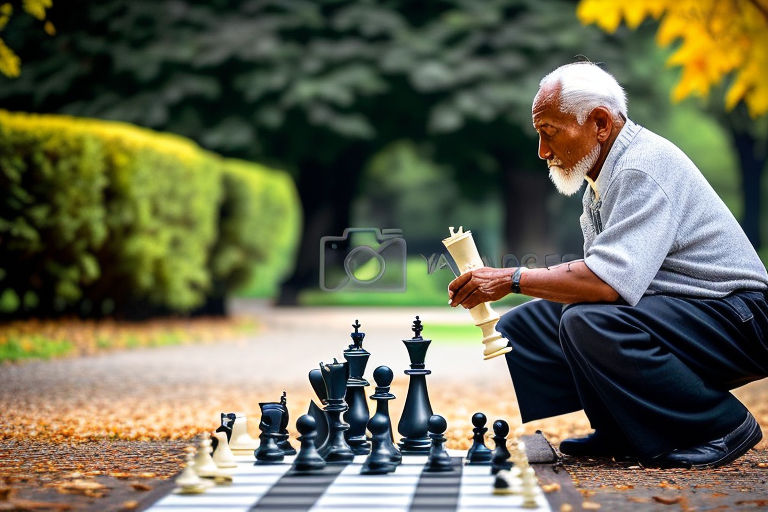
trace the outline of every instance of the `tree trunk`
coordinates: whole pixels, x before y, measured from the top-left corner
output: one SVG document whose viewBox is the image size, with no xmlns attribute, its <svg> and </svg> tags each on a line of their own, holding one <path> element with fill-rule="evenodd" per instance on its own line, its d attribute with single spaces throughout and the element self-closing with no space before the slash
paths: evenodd
<svg viewBox="0 0 768 512">
<path fill-rule="evenodd" d="M 741 224 L 752 245 L 758 250 L 761 246 L 761 227 L 760 223 L 761 201 L 761 179 L 766 163 L 766 156 L 760 154 L 759 141 L 750 133 L 738 130 L 732 128 L 731 135 L 739 160 L 741 175 L 741 187 L 744 203 L 744 209 Z"/>
<path fill-rule="evenodd" d="M 547 199 L 551 191 L 551 186 L 545 170 L 540 172 L 514 171 L 511 167 L 504 166 L 504 189 L 503 200 L 505 208 L 505 233 L 507 252 L 515 256 L 520 261 L 527 255 L 536 254 L 536 262 L 530 261 L 520 263 L 529 266 L 544 266 L 544 254 L 552 245 L 552 241 L 549 235 L 548 224 Z"/>
<path fill-rule="evenodd" d="M 303 221 L 301 237 L 294 272 L 282 285 L 277 304 L 282 305 L 297 305 L 299 294 L 302 290 L 319 286 L 319 247 L 321 236 L 340 236 L 349 225 L 351 204 L 360 175 L 369 153 L 362 147 L 355 147 L 343 153 L 333 162 L 303 162 L 300 166 L 297 187 L 303 211 Z"/>
</svg>

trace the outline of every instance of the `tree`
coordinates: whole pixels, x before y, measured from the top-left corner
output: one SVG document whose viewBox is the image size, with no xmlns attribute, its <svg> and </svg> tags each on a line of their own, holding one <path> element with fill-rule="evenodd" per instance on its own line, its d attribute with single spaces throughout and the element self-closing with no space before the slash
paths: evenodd
<svg viewBox="0 0 768 512">
<path fill-rule="evenodd" d="M 765 79 L 765 71 L 768 67 L 768 3 L 764 0 L 634 0 L 623 2 L 613 2 L 605 0 L 582 0 L 577 9 L 577 16 L 585 23 L 594 23 L 607 32 L 614 32 L 623 19 L 630 28 L 637 28 L 645 18 L 652 17 L 660 21 L 656 40 L 664 47 L 680 39 L 680 45 L 667 61 L 669 65 L 682 67 L 682 76 L 672 92 L 672 100 L 679 101 L 691 95 L 706 97 L 712 88 L 731 78 L 724 95 L 725 110 L 715 106 L 711 108 L 730 135 L 740 163 L 744 209 L 742 225 L 752 244 L 758 249 L 761 245 L 761 181 L 768 157 L 764 149 L 767 140 L 765 119 L 752 121 L 768 112 L 768 83 Z M 735 108 L 742 102 L 745 107 Z"/>
<path fill-rule="evenodd" d="M 46 9 L 50 8 L 52 4 L 52 0 L 26 0 L 20 4 L 25 12 L 40 21 L 44 22 L 43 28 L 48 35 L 52 35 L 56 32 L 54 26 L 50 21 L 46 21 Z M 0 73 L 8 77 L 16 77 L 20 74 L 21 62 L 17 54 L 10 48 L 6 45 L 4 40 L 0 37 Z M 0 4 L 0 33 L 5 29 L 14 12 L 14 5 L 20 2 L 5 2 Z"/>
</svg>

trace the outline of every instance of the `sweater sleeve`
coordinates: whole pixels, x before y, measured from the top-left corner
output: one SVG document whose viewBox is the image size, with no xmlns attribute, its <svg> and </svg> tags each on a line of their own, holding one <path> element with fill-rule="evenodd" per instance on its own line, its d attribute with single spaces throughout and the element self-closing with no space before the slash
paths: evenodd
<svg viewBox="0 0 768 512">
<path fill-rule="evenodd" d="M 670 199 L 656 181 L 644 172 L 633 169 L 623 169 L 615 179 L 604 195 L 601 210 L 603 229 L 596 237 L 585 253 L 585 263 L 589 269 L 609 285 L 630 305 L 635 306 L 647 290 L 673 245 L 677 233 L 678 221 L 674 213 Z"/>
</svg>

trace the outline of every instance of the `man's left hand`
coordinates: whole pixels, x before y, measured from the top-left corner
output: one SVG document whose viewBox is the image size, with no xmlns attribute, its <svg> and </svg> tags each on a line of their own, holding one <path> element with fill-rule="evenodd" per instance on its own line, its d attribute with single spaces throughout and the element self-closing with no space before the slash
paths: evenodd
<svg viewBox="0 0 768 512">
<path fill-rule="evenodd" d="M 484 267 L 464 273 L 449 283 L 448 292 L 451 307 L 460 305 L 469 310 L 480 303 L 499 300 L 511 292 L 511 276 L 515 269 L 505 268 L 500 269 L 488 267 Z"/>
</svg>

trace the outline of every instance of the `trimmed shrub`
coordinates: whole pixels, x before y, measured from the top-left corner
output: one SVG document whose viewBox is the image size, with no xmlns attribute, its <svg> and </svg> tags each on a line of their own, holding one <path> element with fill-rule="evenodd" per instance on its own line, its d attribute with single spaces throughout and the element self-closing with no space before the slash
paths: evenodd
<svg viewBox="0 0 768 512">
<path fill-rule="evenodd" d="M 248 281 L 255 264 L 283 263 L 282 272 L 288 269 L 298 234 L 298 202 L 294 186 L 287 175 L 245 162 L 224 160 L 181 137 L 155 132 L 122 123 L 57 116 L 0 112 L 0 305 L 6 312 L 48 314 L 71 312 L 96 315 L 142 311 L 189 311 L 203 304 L 208 296 L 221 296 Z"/>
<path fill-rule="evenodd" d="M 300 204 L 294 183 L 287 174 L 240 160 L 226 159 L 223 166 L 223 198 L 220 211 L 219 236 L 211 253 L 210 268 L 214 283 L 214 297 L 222 297 L 228 292 L 237 291 L 257 281 L 263 281 L 262 285 L 267 288 L 274 288 L 292 268 L 300 234 Z"/>
</svg>

